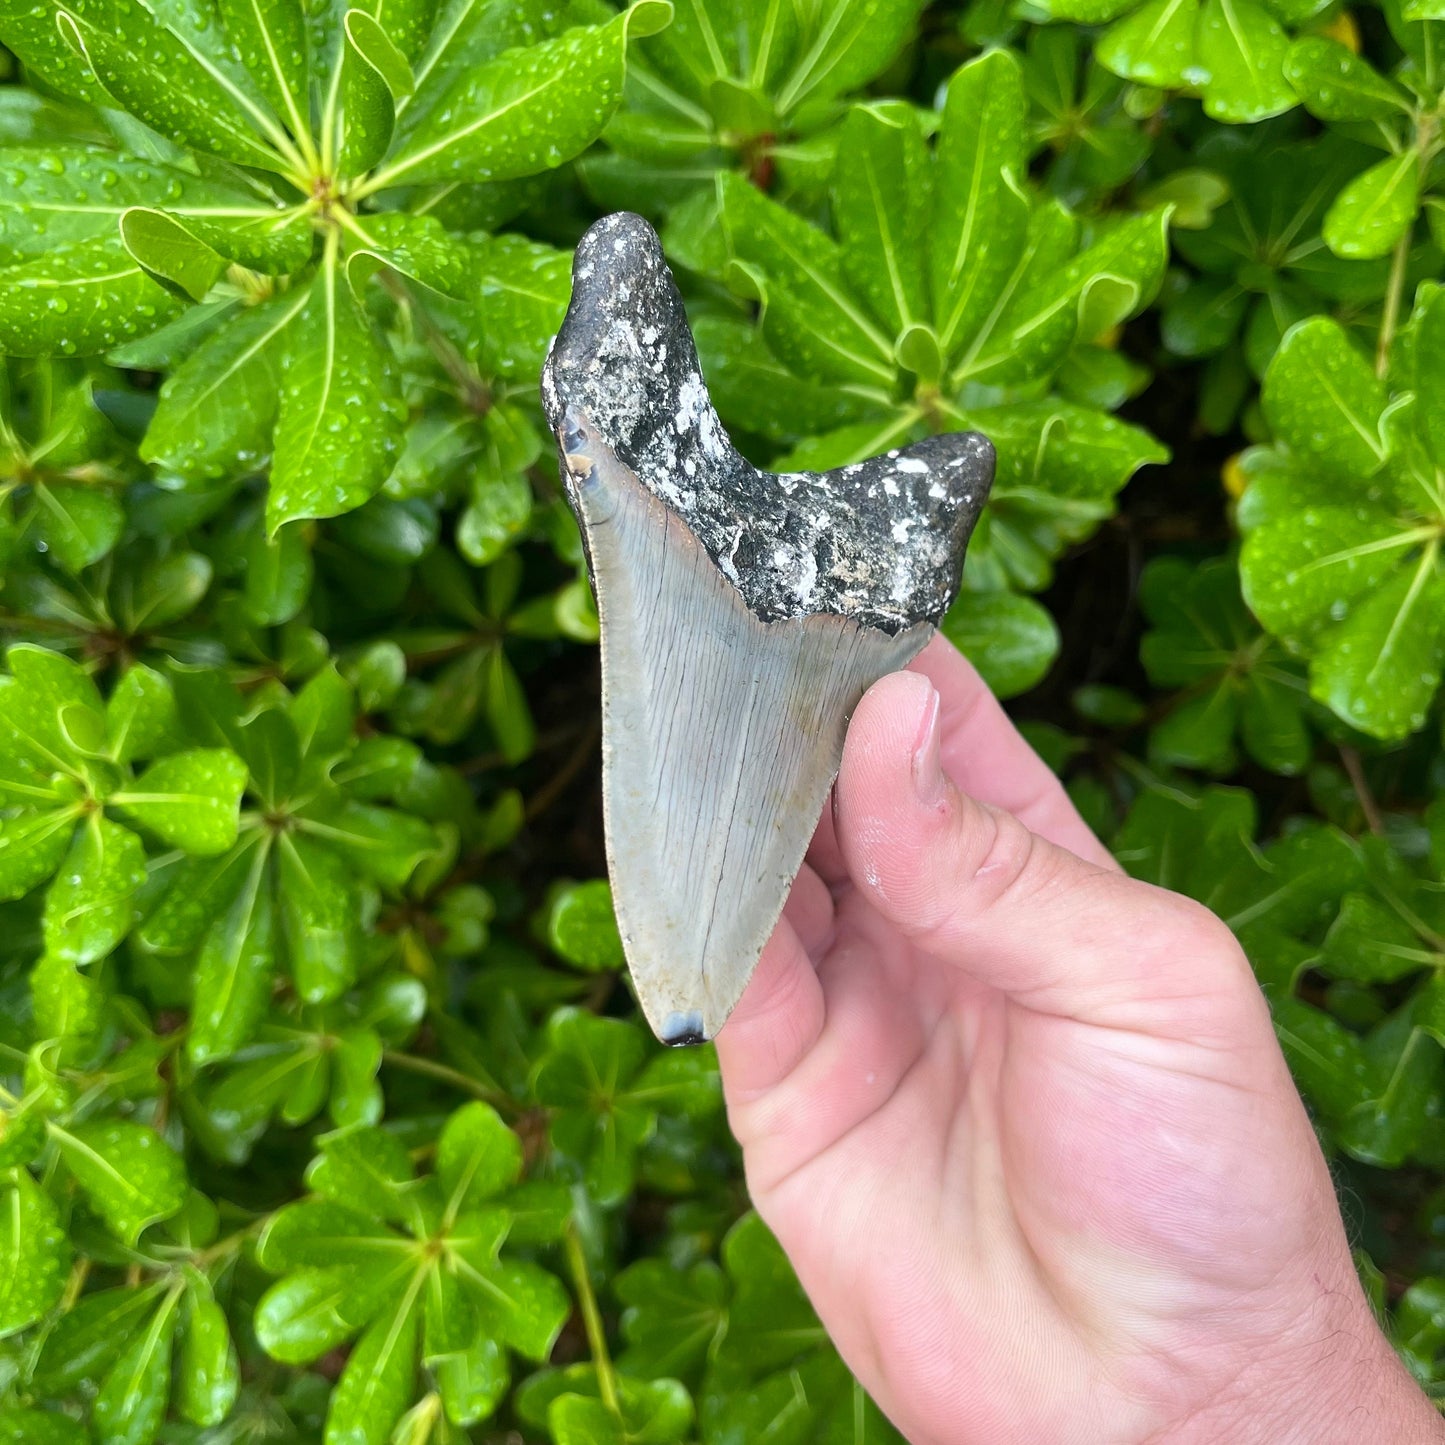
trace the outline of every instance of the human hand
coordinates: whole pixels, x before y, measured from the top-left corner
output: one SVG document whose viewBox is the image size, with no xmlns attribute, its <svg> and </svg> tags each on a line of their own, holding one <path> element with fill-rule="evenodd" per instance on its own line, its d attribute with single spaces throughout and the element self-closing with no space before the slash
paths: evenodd
<svg viewBox="0 0 1445 1445">
<path fill-rule="evenodd" d="M 717 1040 L 732 1127 L 743 1147 L 750 1190 L 849 1366 L 914 1445 L 1209 1442 L 1429 1441 L 1445 1431 L 1378 1331 L 1356 1278 L 1326 1164 L 1285 1064 L 1248 962 L 1224 924 L 1197 903 L 1124 876 L 961 655 L 937 638 L 911 667 L 874 685 L 853 715 L 834 799 L 753 982 Z"/>
</svg>

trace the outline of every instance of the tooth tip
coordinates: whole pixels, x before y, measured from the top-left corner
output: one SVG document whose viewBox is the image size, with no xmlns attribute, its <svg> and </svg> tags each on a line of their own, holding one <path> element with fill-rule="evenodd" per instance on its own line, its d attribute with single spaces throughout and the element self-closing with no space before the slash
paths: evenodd
<svg viewBox="0 0 1445 1445">
<path fill-rule="evenodd" d="M 699 1011 L 669 1013 L 659 1031 L 659 1037 L 663 1043 L 671 1047 L 697 1045 L 709 1041 L 704 1029 L 703 1016 Z"/>
</svg>

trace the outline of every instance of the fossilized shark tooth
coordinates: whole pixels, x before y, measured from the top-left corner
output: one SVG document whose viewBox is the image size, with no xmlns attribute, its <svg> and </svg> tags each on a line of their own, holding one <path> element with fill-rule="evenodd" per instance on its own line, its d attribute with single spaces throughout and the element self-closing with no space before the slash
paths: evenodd
<svg viewBox="0 0 1445 1445">
<path fill-rule="evenodd" d="M 782 909 L 839 766 L 848 718 L 868 685 L 916 656 L 955 595 L 966 545 L 993 479 L 993 448 L 975 432 L 940 436 L 831 472 L 773 474 L 756 469 L 733 448 L 709 400 L 682 304 L 653 229 L 638 216 L 620 212 L 595 223 L 576 250 L 571 303 L 542 373 L 543 406 L 558 440 L 566 491 L 581 525 L 601 622 L 604 813 L 613 898 L 628 963 L 646 1016 L 663 1042 L 692 1044 L 714 1037 L 743 991 Z"/>
</svg>

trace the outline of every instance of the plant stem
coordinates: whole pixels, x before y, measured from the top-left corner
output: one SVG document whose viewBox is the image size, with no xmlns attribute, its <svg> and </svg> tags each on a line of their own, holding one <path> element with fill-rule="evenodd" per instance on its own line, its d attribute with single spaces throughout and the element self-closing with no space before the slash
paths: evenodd
<svg viewBox="0 0 1445 1445">
<path fill-rule="evenodd" d="M 1377 836 L 1382 836 L 1384 832 L 1383 818 L 1364 773 L 1358 750 L 1350 746 L 1342 745 L 1338 748 L 1341 760 L 1370 832 Z"/>
<path fill-rule="evenodd" d="M 422 339 L 459 390 L 461 402 L 477 416 L 485 416 L 491 409 L 494 401 L 491 390 L 449 338 L 443 334 L 421 306 L 417 304 L 405 285 L 391 273 L 384 271 L 380 278 L 383 285 L 398 303 L 406 306 L 414 319 Z"/>
<path fill-rule="evenodd" d="M 385 1050 L 382 1062 L 447 1083 L 491 1105 L 500 1111 L 515 1114 L 517 1110 L 516 1102 L 507 1095 L 443 1063 L 401 1051 Z"/>
<path fill-rule="evenodd" d="M 1383 379 L 1388 371 L 1391 348 L 1398 322 L 1411 237 L 1408 230 L 1397 243 L 1392 258 L 1375 358 L 1375 370 L 1377 377 Z"/>
<path fill-rule="evenodd" d="M 603 1322 L 591 1281 L 577 1225 L 574 1218 L 568 1222 L 565 1239 L 566 1252 L 576 1291 L 603 1402 L 615 1418 L 622 1419 L 615 1373 L 608 1350 Z"/>
</svg>

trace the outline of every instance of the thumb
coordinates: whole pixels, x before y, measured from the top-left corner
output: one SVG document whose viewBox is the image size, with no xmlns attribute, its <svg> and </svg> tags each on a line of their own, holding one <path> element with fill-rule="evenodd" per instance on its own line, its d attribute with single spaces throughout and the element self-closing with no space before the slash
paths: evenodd
<svg viewBox="0 0 1445 1445">
<path fill-rule="evenodd" d="M 967 796 L 946 776 L 940 762 L 940 695 L 931 682 L 916 672 L 902 672 L 884 678 L 863 697 L 850 724 L 835 796 L 835 818 L 842 855 L 854 884 L 882 916 L 919 949 L 1036 1011 L 1140 1031 L 1238 1037 L 1242 1012 L 1259 1021 L 1268 1017 L 1250 967 L 1226 926 L 1200 904 L 1087 861 L 1033 833 L 1013 815 Z"/>
</svg>

